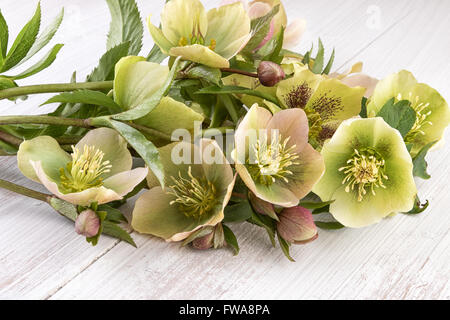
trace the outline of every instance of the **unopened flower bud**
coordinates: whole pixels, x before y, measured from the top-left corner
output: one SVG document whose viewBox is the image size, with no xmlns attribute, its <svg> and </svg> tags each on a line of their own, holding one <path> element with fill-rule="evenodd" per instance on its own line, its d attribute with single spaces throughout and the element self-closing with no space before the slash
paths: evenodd
<svg viewBox="0 0 450 320">
<path fill-rule="evenodd" d="M 303 207 L 293 207 L 284 209 L 279 216 L 280 221 L 277 224 L 277 229 L 281 237 L 287 241 L 296 244 L 304 244 L 310 242 L 314 240 L 318 237 L 317 229 L 311 212 Z"/>
<path fill-rule="evenodd" d="M 266 215 L 276 220 L 278 220 L 277 214 L 276 214 L 275 210 L 274 205 L 257 197 L 254 193 L 250 192 L 249 191 L 248 199 L 249 199 L 254 210 L 258 213 L 264 215 Z"/>
<path fill-rule="evenodd" d="M 75 222 L 75 231 L 79 234 L 89 238 L 93 237 L 97 235 L 100 227 L 100 220 L 96 213 L 92 210 L 88 209 L 89 210 L 82 211 L 78 216 Z"/>
<path fill-rule="evenodd" d="M 273 62 L 269 61 L 262 61 L 259 66 L 257 72 L 258 70 L 258 77 L 261 84 L 268 87 L 272 87 L 285 78 L 285 74 L 281 66 Z"/>
<path fill-rule="evenodd" d="M 212 248 L 214 244 L 214 230 L 209 233 L 201 237 L 197 238 L 194 241 L 193 239 L 192 245 L 195 249 L 202 250 L 206 250 Z"/>
</svg>

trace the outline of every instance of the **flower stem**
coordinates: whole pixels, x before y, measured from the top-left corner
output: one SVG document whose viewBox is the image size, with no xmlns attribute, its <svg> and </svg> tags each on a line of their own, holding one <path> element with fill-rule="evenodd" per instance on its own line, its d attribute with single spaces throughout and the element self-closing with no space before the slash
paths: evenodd
<svg viewBox="0 0 450 320">
<path fill-rule="evenodd" d="M 12 135 L 8 133 L 1 131 L 0 132 L 0 140 L 15 146 L 19 146 L 23 141 L 23 140 Z"/>
<path fill-rule="evenodd" d="M 0 100 L 15 97 L 32 94 L 47 93 L 52 93 L 72 91 L 81 89 L 98 90 L 108 90 L 113 88 L 113 81 L 104 81 L 102 82 L 90 82 L 76 83 L 54 84 L 33 85 L 29 86 L 24 86 L 0 90 Z"/>
<path fill-rule="evenodd" d="M 237 69 L 227 68 L 221 68 L 221 71 L 224 72 L 239 74 L 255 78 L 258 78 L 258 74 L 257 73 L 253 73 Z"/>
<path fill-rule="evenodd" d="M 10 182 L 5 180 L 0 179 L 0 188 L 2 188 L 22 195 L 35 199 L 45 202 L 48 202 L 49 200 L 50 195 L 46 194 L 33 190 L 24 187 Z"/>
<path fill-rule="evenodd" d="M 16 116 L 0 116 L 0 125 L 13 124 L 40 124 L 61 125 L 81 127 L 85 128 L 89 128 L 93 127 L 89 124 L 89 119 L 76 119 L 59 117 L 42 115 L 33 115 L 35 116 L 27 115 L 20 115 Z"/>
</svg>

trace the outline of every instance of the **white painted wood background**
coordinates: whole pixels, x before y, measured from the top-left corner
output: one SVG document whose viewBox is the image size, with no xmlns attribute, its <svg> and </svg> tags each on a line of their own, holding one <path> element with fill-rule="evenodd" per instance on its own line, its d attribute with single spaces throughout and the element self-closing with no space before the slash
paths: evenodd
<svg viewBox="0 0 450 320">
<path fill-rule="evenodd" d="M 13 299 L 279 299 L 450 299 L 450 252 L 449 215 L 450 148 L 448 144 L 428 156 L 432 180 L 418 182 L 421 197 L 432 201 L 429 210 L 424 214 L 414 217 L 401 215 L 371 227 L 357 230 L 321 231 L 318 240 L 306 246 L 293 247 L 292 254 L 298 262 L 292 263 L 285 259 L 279 248 L 272 249 L 264 231 L 249 225 L 234 226 L 241 248 L 240 256 L 234 258 L 228 250 L 199 252 L 133 233 L 139 249 L 104 236 L 97 247 L 92 247 L 74 232 L 73 224 L 56 214 L 46 205 L 0 189 L 0 298 Z M 366 72 L 380 78 L 404 68 L 412 71 L 420 80 L 434 86 L 450 101 L 450 0 L 372 0 L 368 1 L 354 0 L 284 0 L 290 18 L 301 17 L 308 20 L 308 30 L 299 48 L 306 49 L 320 36 L 328 49 L 336 46 L 337 54 L 335 69 L 343 69 L 360 60 L 364 61 Z M 109 21 L 108 8 L 103 0 L 41 0 L 45 24 L 64 6 L 67 14 L 56 40 L 66 44 L 53 66 L 21 84 L 34 84 L 50 82 L 67 82 L 75 69 L 80 81 L 92 70 L 104 50 Z M 23 0 L 0 0 L 0 7 L 15 35 L 32 14 L 37 1 Z M 19 103 L 0 101 L 0 115 L 49 112 L 53 106 L 37 107 L 48 96 L 40 95 Z M 16 167 L 15 159 L 2 157 L 0 161 L 0 177 L 42 191 L 42 187 L 22 177 Z M 151 13 L 158 19 L 163 0 L 138 0 L 144 18 Z M 145 33 L 145 53 L 151 48 L 151 37 Z M 205 1 L 208 7 L 216 6 L 219 0 Z"/>
</svg>

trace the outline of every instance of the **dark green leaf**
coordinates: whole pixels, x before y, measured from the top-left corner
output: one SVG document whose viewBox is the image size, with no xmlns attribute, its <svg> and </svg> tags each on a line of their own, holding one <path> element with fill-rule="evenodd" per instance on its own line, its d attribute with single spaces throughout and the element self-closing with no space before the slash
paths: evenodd
<svg viewBox="0 0 450 320">
<path fill-rule="evenodd" d="M 368 99 L 365 97 L 363 97 L 361 103 L 361 108 L 360 117 L 363 118 L 367 118 L 367 105 Z"/>
<path fill-rule="evenodd" d="M 299 206 L 310 210 L 319 209 L 329 206 L 330 204 L 334 202 L 334 200 L 330 201 L 324 202 L 312 202 L 306 201 L 302 202 L 302 200 L 299 204 Z"/>
<path fill-rule="evenodd" d="M 111 113 L 117 113 L 121 111 L 121 107 L 116 104 L 112 98 L 103 93 L 98 91 L 88 90 L 78 90 L 71 92 L 65 92 L 57 95 L 51 98 L 42 104 L 43 105 L 54 103 L 81 103 L 102 106 L 109 108 Z"/>
<path fill-rule="evenodd" d="M 180 60 L 179 56 L 175 61 L 173 65 L 166 81 L 164 85 L 149 98 L 141 104 L 134 108 L 124 112 L 117 114 L 112 117 L 117 120 L 129 121 L 139 119 L 145 116 L 153 110 L 160 102 L 163 97 L 169 92 L 171 85 L 173 81 L 178 68 L 178 64 Z"/>
<path fill-rule="evenodd" d="M 0 57 L 1 55 L 0 62 L 0 70 L 1 68 L 1 64 L 2 58 L 6 57 L 7 48 L 9 35 L 9 32 L 7 23 L 0 10 Z"/>
<path fill-rule="evenodd" d="M 25 57 L 17 66 L 21 65 L 32 57 L 48 44 L 54 36 L 59 28 L 62 22 L 64 15 L 64 8 L 52 22 L 38 37 L 30 49 L 28 53 Z"/>
<path fill-rule="evenodd" d="M 344 226 L 338 222 L 327 222 L 315 221 L 316 226 L 322 229 L 331 230 L 336 230 L 341 229 L 346 227 Z"/>
<path fill-rule="evenodd" d="M 57 55 L 61 49 L 64 45 L 62 44 L 56 44 L 43 58 L 34 65 L 29 68 L 21 73 L 15 76 L 12 76 L 13 79 L 17 80 L 29 77 L 45 69 L 51 65 L 55 60 Z"/>
<path fill-rule="evenodd" d="M 435 141 L 430 143 L 423 147 L 420 151 L 413 159 L 413 166 L 414 164 L 413 172 L 414 176 L 419 177 L 423 179 L 430 179 L 431 177 L 428 173 L 427 171 L 428 165 L 425 159 L 426 156 L 429 150 L 437 141 Z"/>
<path fill-rule="evenodd" d="M 189 78 L 206 80 L 207 81 L 218 86 L 220 86 L 220 81 L 222 77 L 222 73 L 221 73 L 220 69 L 208 67 L 206 66 L 200 65 L 190 69 L 187 73 L 187 75 Z"/>
<path fill-rule="evenodd" d="M 75 221 L 78 215 L 77 207 L 74 205 L 58 198 L 54 197 L 52 197 L 49 202 L 50 205 L 59 213 L 69 219 L 73 221 Z"/>
<path fill-rule="evenodd" d="M 29 22 L 25 25 L 16 38 L 5 59 L 4 64 L 1 70 L 2 72 L 7 71 L 18 64 L 27 54 L 35 41 L 39 31 L 40 26 L 41 14 L 41 8 L 39 2 L 37 8 L 33 16 Z"/>
<path fill-rule="evenodd" d="M 131 127 L 124 123 L 117 121 L 109 120 L 110 125 L 120 133 L 124 138 L 135 150 L 142 158 L 158 179 L 162 187 L 164 187 L 164 172 L 158 150 L 153 143 L 146 139 L 144 135 L 137 130 Z"/>
<path fill-rule="evenodd" d="M 429 205 L 429 201 L 427 200 L 423 205 L 421 202 L 418 196 L 417 195 L 414 204 L 414 206 L 412 210 L 403 214 L 414 215 L 419 214 L 424 212 L 428 207 Z"/>
<path fill-rule="evenodd" d="M 98 81 L 113 80 L 114 76 L 114 72 L 115 66 L 120 59 L 128 55 L 129 47 L 130 47 L 129 42 L 124 42 L 108 50 L 101 58 L 98 65 L 92 72 L 88 77 L 88 81 L 94 82 Z"/>
<path fill-rule="evenodd" d="M 252 207 L 248 201 L 243 201 L 236 204 L 227 206 L 225 209 L 225 214 L 224 212 L 225 217 L 223 221 L 224 223 L 237 222 L 242 222 L 247 220 L 252 217 L 253 213 Z"/>
<path fill-rule="evenodd" d="M 328 75 L 330 73 L 332 66 L 334 62 L 335 56 L 335 49 L 333 49 L 332 54 L 330 57 L 330 58 L 324 70 L 323 70 L 322 74 L 324 74 Z"/>
<path fill-rule="evenodd" d="M 277 233 L 279 243 L 283 253 L 291 262 L 295 262 L 295 260 L 291 257 L 290 252 L 290 246 L 288 242 L 281 237 L 279 233 Z"/>
<path fill-rule="evenodd" d="M 240 250 L 237 239 L 233 232 L 230 228 L 225 225 L 223 225 L 222 224 L 225 241 L 234 251 L 234 255 L 238 255 Z"/>
<path fill-rule="evenodd" d="M 143 31 L 143 27 L 139 11 L 135 1 L 133 0 L 106 0 L 110 11 L 112 20 L 111 21 L 109 33 L 108 32 L 107 48 L 110 49 L 124 42 L 130 41 L 129 55 L 138 55 L 142 47 Z"/>
<path fill-rule="evenodd" d="M 159 47 L 155 44 L 151 50 L 147 58 L 147 61 L 156 63 L 160 63 L 159 64 L 167 58 L 167 55 L 163 53 Z"/>
<path fill-rule="evenodd" d="M 267 232 L 269 236 L 271 242 L 274 248 L 276 246 L 275 237 L 275 226 L 274 222 L 271 218 L 260 215 L 254 212 L 253 211 L 252 217 L 247 221 L 249 222 L 259 226 L 265 229 Z"/>
<path fill-rule="evenodd" d="M 416 120 L 416 113 L 413 108 L 411 108 L 409 101 L 405 100 L 400 101 L 396 103 L 394 98 L 393 98 L 387 102 L 379 112 L 377 116 L 381 117 L 392 127 L 396 129 L 400 132 L 403 137 L 410 131 L 414 124 Z"/>
<path fill-rule="evenodd" d="M 313 67 L 311 69 L 312 72 L 316 74 L 322 74 L 322 72 L 324 64 L 324 47 L 322 42 L 320 38 L 319 39 L 319 47 L 317 55 L 314 61 Z"/>
<path fill-rule="evenodd" d="M 280 64 L 283 59 L 283 55 L 280 54 L 280 53 L 282 49 L 284 38 L 284 28 L 281 28 L 280 32 L 269 41 L 260 49 L 257 51 L 258 55 L 262 56 L 262 61 L 271 61 L 275 63 Z"/>
<path fill-rule="evenodd" d="M 136 244 L 130 235 L 127 231 L 123 229 L 117 224 L 107 220 L 106 220 L 104 221 L 103 222 L 103 228 L 102 233 L 108 235 L 126 242 L 137 248 Z"/>
<path fill-rule="evenodd" d="M 276 98 L 268 94 L 258 91 L 249 89 L 244 87 L 234 86 L 225 86 L 221 87 L 211 86 L 202 89 L 196 92 L 196 94 L 245 94 L 254 96 L 262 98 L 276 104 L 278 104 L 278 102 Z"/>
<path fill-rule="evenodd" d="M 99 211 L 103 211 L 106 212 L 106 220 L 109 221 L 116 223 L 124 222 L 128 222 L 126 218 L 122 213 L 121 211 L 108 205 L 104 204 L 105 205 L 100 205 L 98 208 Z"/>
</svg>

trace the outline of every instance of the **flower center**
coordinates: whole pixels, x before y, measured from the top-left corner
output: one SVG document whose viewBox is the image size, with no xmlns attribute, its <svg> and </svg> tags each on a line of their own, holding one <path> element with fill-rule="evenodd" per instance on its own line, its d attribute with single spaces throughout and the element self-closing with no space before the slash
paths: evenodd
<svg viewBox="0 0 450 320">
<path fill-rule="evenodd" d="M 253 159 L 249 159 L 247 160 L 249 172 L 255 180 L 264 185 L 272 185 L 277 179 L 281 179 L 287 183 L 288 181 L 287 176 L 294 174 L 288 169 L 290 166 L 298 164 L 296 161 L 300 156 L 295 152 L 296 144 L 288 148 L 289 137 L 283 141 L 278 132 L 272 136 L 270 144 L 268 142 L 267 133 L 261 135 L 253 146 Z"/>
<path fill-rule="evenodd" d="M 183 178 L 180 172 L 178 179 L 172 177 L 173 183 L 175 184 L 169 187 L 173 190 L 168 192 L 176 197 L 176 199 L 170 202 L 171 205 L 178 204 L 181 211 L 188 217 L 199 219 L 203 216 L 211 211 L 217 203 L 216 196 L 216 188 L 212 183 L 205 178 L 199 180 L 192 175 L 191 171 L 191 167 L 189 167 L 188 172 L 189 179 Z"/>
<path fill-rule="evenodd" d="M 416 120 L 412 128 L 405 138 L 405 142 L 413 142 L 417 136 L 421 135 L 425 135 L 424 131 L 422 130 L 423 126 L 427 125 L 432 125 L 432 122 L 428 121 L 427 119 L 432 112 L 426 110 L 430 105 L 430 103 L 426 103 L 420 102 L 419 96 L 413 97 L 412 92 L 410 92 L 405 98 L 402 94 L 398 94 L 397 98 L 400 102 L 400 100 L 406 100 L 410 101 L 412 107 L 416 113 Z"/>
<path fill-rule="evenodd" d="M 73 160 L 67 164 L 65 168 L 60 168 L 60 177 L 61 181 L 60 185 L 68 192 L 80 192 L 90 188 L 102 186 L 103 182 L 101 175 L 110 171 L 111 166 L 109 161 L 103 161 L 104 153 L 94 146 L 89 146 L 85 145 L 82 152 L 77 148 L 73 146 L 72 147 L 73 152 L 71 156 Z"/>
<path fill-rule="evenodd" d="M 205 45 L 205 38 L 202 34 L 198 23 L 193 29 L 190 38 L 188 39 L 185 37 L 181 37 L 178 43 L 178 46 L 182 47 L 184 46 L 197 44 L 201 45 Z M 208 48 L 214 51 L 216 47 L 216 43 L 217 44 L 215 39 L 211 39 Z"/>
<path fill-rule="evenodd" d="M 373 150 L 367 149 L 360 152 L 356 149 L 351 159 L 347 160 L 347 165 L 339 169 L 340 172 L 344 172 L 345 176 L 341 184 L 347 184 L 345 191 L 348 193 L 356 189 L 358 190 L 358 201 L 361 202 L 369 189 L 373 195 L 376 195 L 375 188 L 380 188 L 378 187 L 386 188 L 382 180 L 388 180 L 388 176 L 384 173 L 385 169 L 385 161 Z"/>
</svg>

